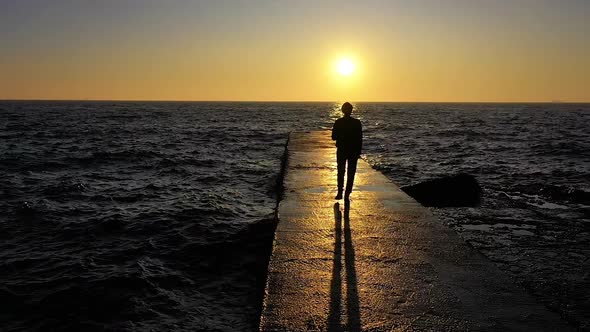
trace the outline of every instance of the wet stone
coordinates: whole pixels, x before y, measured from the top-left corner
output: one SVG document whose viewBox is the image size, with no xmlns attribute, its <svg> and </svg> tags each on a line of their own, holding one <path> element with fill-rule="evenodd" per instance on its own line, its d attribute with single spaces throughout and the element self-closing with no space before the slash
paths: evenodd
<svg viewBox="0 0 590 332">
<path fill-rule="evenodd" d="M 456 233 L 433 217 L 430 212 L 404 193 L 394 184 L 363 161 L 359 160 L 355 187 L 349 203 L 334 200 L 336 175 L 334 146 L 329 131 L 292 132 L 288 146 L 289 160 L 284 181 L 285 195 L 279 207 L 279 218 L 269 270 L 260 326 L 261 331 L 548 331 L 564 331 L 575 330 L 556 314 L 537 302 L 513 283 L 512 279 L 471 246 L 467 245 Z M 520 231 L 532 231 L 521 226 Z"/>
</svg>

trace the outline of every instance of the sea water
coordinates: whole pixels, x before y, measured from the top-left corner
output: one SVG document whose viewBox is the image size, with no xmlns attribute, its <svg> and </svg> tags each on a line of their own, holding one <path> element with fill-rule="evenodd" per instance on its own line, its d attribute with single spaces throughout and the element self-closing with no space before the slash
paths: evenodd
<svg viewBox="0 0 590 332">
<path fill-rule="evenodd" d="M 7 330 L 32 329 L 113 330 L 206 330 L 247 331 L 256 329 L 273 232 L 281 158 L 290 131 L 328 129 L 340 114 L 337 103 L 118 102 L 54 102 L 0 101 L 0 271 L 0 319 Z M 363 122 L 365 140 L 363 158 L 400 186 L 457 173 L 474 174 L 484 190 L 481 207 L 432 209 L 434 213 L 544 304 L 581 326 L 590 325 L 590 260 L 590 104 L 517 104 L 357 103 L 354 115 Z"/>
</svg>

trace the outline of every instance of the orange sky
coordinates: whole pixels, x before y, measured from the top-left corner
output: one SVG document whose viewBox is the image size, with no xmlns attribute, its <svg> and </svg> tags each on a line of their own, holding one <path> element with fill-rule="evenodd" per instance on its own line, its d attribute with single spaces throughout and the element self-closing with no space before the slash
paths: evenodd
<svg viewBox="0 0 590 332">
<path fill-rule="evenodd" d="M 0 4 L 0 43 L 0 99 L 195 100 L 318 101 L 344 100 L 363 101 L 590 101 L 590 44 L 588 40 L 590 4 L 581 0 L 549 1 L 542 0 L 488 1 L 479 0 L 419 1 L 378 1 L 354 2 L 332 1 L 168 1 L 108 1 L 79 3 L 57 0 L 52 2 L 25 0 Z M 343 56 L 352 59 L 357 69 L 349 76 L 338 75 L 334 63 Z"/>
</svg>

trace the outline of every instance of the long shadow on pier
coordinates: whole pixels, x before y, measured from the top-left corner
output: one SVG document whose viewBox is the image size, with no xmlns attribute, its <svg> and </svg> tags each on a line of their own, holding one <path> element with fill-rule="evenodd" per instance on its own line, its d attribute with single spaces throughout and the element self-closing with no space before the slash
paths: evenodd
<svg viewBox="0 0 590 332">
<path fill-rule="evenodd" d="M 334 204 L 335 226 L 335 242 L 333 262 L 332 277 L 330 288 L 330 305 L 328 319 L 327 323 L 328 331 L 361 331 L 360 312 L 358 290 L 355 263 L 355 256 L 351 233 L 349 214 L 350 207 L 349 202 L 345 202 L 344 211 L 344 238 L 346 282 L 346 313 L 347 321 L 344 326 L 341 319 L 342 311 L 342 245 L 342 213 L 339 202 Z"/>
</svg>

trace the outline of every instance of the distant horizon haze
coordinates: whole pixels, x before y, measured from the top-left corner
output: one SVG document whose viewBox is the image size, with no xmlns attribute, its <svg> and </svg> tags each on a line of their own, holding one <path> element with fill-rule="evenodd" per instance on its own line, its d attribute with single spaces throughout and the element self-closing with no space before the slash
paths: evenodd
<svg viewBox="0 0 590 332">
<path fill-rule="evenodd" d="M 0 102 L 147 102 L 165 102 L 208 103 L 339 103 L 350 102 L 353 104 L 371 103 L 378 104 L 402 104 L 406 103 L 427 104 L 502 104 L 590 104 L 590 101 L 384 101 L 380 100 L 372 101 L 365 101 L 343 100 L 338 101 L 322 100 L 187 100 L 143 99 L 0 99 Z"/>
</svg>

